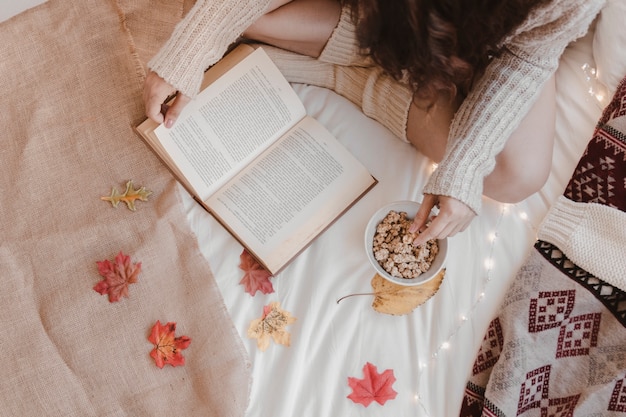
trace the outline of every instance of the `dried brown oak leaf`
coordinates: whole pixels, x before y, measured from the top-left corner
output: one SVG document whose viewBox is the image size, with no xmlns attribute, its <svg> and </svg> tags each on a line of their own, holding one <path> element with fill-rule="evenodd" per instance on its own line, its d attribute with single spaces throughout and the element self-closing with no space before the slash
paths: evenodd
<svg viewBox="0 0 626 417">
<path fill-rule="evenodd" d="M 136 190 L 135 190 L 132 180 L 126 183 L 126 191 L 122 194 L 119 193 L 116 187 L 113 187 L 110 196 L 102 196 L 100 200 L 109 201 L 112 205 L 115 209 L 120 202 L 124 202 L 131 211 L 136 211 L 135 201 L 148 201 L 148 196 L 152 194 L 152 192 L 146 189 L 143 186 Z"/>
<path fill-rule="evenodd" d="M 289 312 L 281 309 L 279 302 L 273 302 L 263 308 L 263 316 L 251 322 L 247 332 L 249 338 L 257 339 L 257 346 L 261 351 L 265 351 L 269 346 L 271 337 L 275 343 L 290 346 L 290 334 L 285 329 L 286 326 L 295 322 L 296 318 L 292 316 Z"/>
<path fill-rule="evenodd" d="M 425 283 L 414 286 L 404 286 L 393 283 L 376 274 L 373 278 L 371 282 L 375 297 L 372 306 L 377 312 L 393 315 L 404 315 L 409 313 L 432 297 L 438 290 L 443 280 L 445 273 L 445 269 L 442 269 L 437 276 Z"/>
<path fill-rule="evenodd" d="M 250 255 L 248 251 L 244 249 L 240 255 L 240 261 L 239 268 L 244 271 L 244 275 L 239 283 L 244 286 L 246 291 L 252 296 L 254 296 L 258 290 L 265 294 L 274 293 L 273 285 L 270 281 L 272 274 L 265 269 Z"/>
<path fill-rule="evenodd" d="M 133 283 L 137 283 L 137 277 L 141 270 L 141 262 L 131 264 L 130 256 L 124 254 L 120 251 L 113 262 L 106 260 L 96 262 L 100 276 L 105 277 L 92 288 L 102 295 L 108 294 L 110 303 L 117 302 L 122 297 L 128 297 L 128 286 Z"/>
<path fill-rule="evenodd" d="M 160 321 L 157 321 L 153 327 L 148 338 L 149 341 L 154 344 L 154 349 L 149 353 L 159 368 L 163 368 L 167 364 L 174 366 L 185 365 L 185 359 L 182 355 L 181 351 L 187 348 L 191 342 L 190 338 L 186 336 L 175 337 L 176 322 L 169 322 L 165 325 L 161 325 Z"/>
<path fill-rule="evenodd" d="M 378 373 L 376 366 L 372 365 L 371 363 L 367 362 L 363 369 L 364 378 L 360 379 L 353 377 L 348 377 L 348 384 L 353 391 L 347 398 L 366 407 L 373 401 L 377 401 L 380 405 L 384 405 L 386 401 L 391 400 L 396 398 L 397 392 L 391 387 L 396 380 L 392 369 L 387 369 L 382 373 Z"/>
</svg>

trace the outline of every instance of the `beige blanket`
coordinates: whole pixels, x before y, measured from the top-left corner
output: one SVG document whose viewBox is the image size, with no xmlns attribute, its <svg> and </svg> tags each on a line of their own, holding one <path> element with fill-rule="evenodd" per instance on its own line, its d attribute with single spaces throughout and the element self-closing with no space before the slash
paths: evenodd
<svg viewBox="0 0 626 417">
<path fill-rule="evenodd" d="M 172 177 L 134 134 L 131 127 L 143 117 L 141 94 L 145 60 L 165 38 L 190 2 L 139 0 L 51 0 L 0 25 L 0 89 L 5 97 L 0 116 L 0 159 L 3 173 L 0 177 L 0 276 L 3 284 L 0 294 L 0 350 L 3 359 L 0 368 L 0 414 L 10 416 L 242 416 L 247 405 L 250 381 L 248 358 L 229 318 L 209 268 L 188 228 Z M 96 261 L 112 260 L 120 250 L 143 265 L 138 281 L 129 287 L 129 296 L 114 304 L 92 289 L 100 279 Z M 146 338 L 156 320 L 177 322 L 177 334 L 191 337 L 192 343 L 184 352 L 185 366 L 157 368 L 149 354 L 153 346 Z M 99 199 L 116 187 L 123 192 L 127 180 L 153 191 L 147 202 L 138 202 L 134 213 L 121 204 L 116 208 Z"/>
</svg>

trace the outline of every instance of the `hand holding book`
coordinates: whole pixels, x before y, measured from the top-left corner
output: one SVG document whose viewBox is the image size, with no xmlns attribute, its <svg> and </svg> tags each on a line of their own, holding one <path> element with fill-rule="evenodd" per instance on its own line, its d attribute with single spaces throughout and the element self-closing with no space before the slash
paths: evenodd
<svg viewBox="0 0 626 417">
<path fill-rule="evenodd" d="M 181 93 L 177 93 L 174 87 L 169 84 L 156 73 L 150 71 L 147 76 L 144 84 L 143 99 L 147 117 L 159 124 L 163 123 L 167 128 L 171 128 L 179 116 L 183 109 L 191 100 L 191 98 Z M 165 106 L 165 102 L 170 103 Z"/>
<path fill-rule="evenodd" d="M 150 118 L 136 128 L 139 133 L 198 202 L 238 239 L 270 272 L 275 273 L 281 269 L 376 183 L 365 167 L 344 148 L 319 122 L 308 116 L 300 99 L 264 51 L 241 45 L 207 72 L 205 87 L 196 99 L 190 101 L 181 112 L 176 124 L 170 129 Z"/>
</svg>

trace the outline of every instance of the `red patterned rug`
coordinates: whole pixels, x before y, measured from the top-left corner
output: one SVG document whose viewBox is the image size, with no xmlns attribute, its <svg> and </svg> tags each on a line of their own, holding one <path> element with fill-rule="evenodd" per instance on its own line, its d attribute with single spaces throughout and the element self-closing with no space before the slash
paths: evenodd
<svg viewBox="0 0 626 417">
<path fill-rule="evenodd" d="M 496 318 L 491 322 L 475 361 L 466 389 L 460 416 L 556 416 L 560 417 L 575 416 L 626 416 L 626 291 L 609 284 L 570 261 L 565 253 L 553 244 L 539 240 L 508 291 Z M 603 113 L 590 142 L 565 190 L 564 196 L 573 201 L 606 205 L 616 210 L 626 211 L 626 78 L 620 85 L 612 101 Z"/>
</svg>

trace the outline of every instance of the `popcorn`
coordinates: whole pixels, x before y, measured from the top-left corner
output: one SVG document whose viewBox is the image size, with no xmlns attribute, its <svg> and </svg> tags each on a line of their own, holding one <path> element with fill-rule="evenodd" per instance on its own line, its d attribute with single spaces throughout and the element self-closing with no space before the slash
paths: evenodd
<svg viewBox="0 0 626 417">
<path fill-rule="evenodd" d="M 418 233 L 411 234 L 408 230 L 412 221 L 407 218 L 407 213 L 391 210 L 377 226 L 373 241 L 373 252 L 375 258 L 384 270 L 394 277 L 410 279 L 415 278 L 428 270 L 439 250 L 437 239 L 431 239 L 424 244 L 416 247 L 411 245 Z"/>
</svg>

